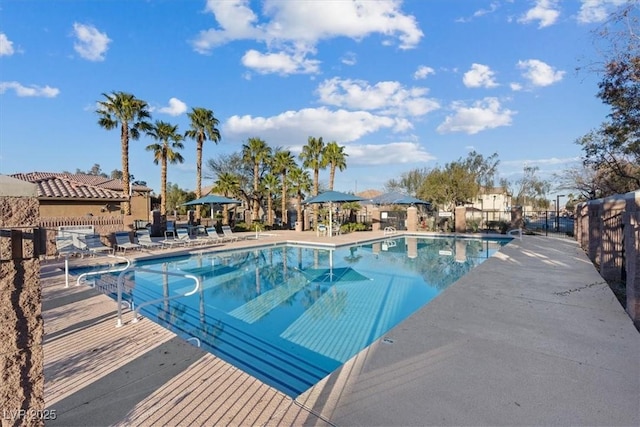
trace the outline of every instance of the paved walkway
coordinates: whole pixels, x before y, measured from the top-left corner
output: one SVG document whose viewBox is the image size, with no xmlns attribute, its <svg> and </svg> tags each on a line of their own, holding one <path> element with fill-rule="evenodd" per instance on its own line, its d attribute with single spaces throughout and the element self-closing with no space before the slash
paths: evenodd
<svg viewBox="0 0 640 427">
<path fill-rule="evenodd" d="M 48 409 L 56 409 L 57 418 L 46 425 L 185 425 L 607 425 L 640 426 L 640 335 L 612 293 L 575 242 L 525 235 L 522 241 L 515 240 L 448 289 L 429 304 L 294 401 L 221 360 L 175 337 L 172 333 L 145 319 L 116 329 L 114 301 L 86 287 L 64 288 L 64 278 L 57 267 L 44 266 L 42 276 L 45 329 L 45 400 Z M 309 233 L 284 232 L 278 236 L 260 237 L 260 245 L 285 240 L 332 243 L 381 237 L 381 233 L 355 233 L 330 239 Z M 238 247 L 257 243 L 250 241 L 233 244 Z"/>
</svg>

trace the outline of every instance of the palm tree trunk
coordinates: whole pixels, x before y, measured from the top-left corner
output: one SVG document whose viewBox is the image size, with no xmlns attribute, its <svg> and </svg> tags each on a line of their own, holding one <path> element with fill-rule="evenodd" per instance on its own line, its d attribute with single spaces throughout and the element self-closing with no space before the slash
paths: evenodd
<svg viewBox="0 0 640 427">
<path fill-rule="evenodd" d="M 303 223 L 302 212 L 302 196 L 299 192 L 298 194 L 297 201 L 297 219 L 296 217 L 297 222 L 299 222 Z"/>
<path fill-rule="evenodd" d="M 122 204 L 124 215 L 131 215 L 131 206 L 129 194 L 130 193 L 129 189 L 130 185 L 129 172 L 128 146 L 129 140 L 128 123 L 123 122 L 121 128 L 121 147 L 122 169 L 123 194 L 127 200 L 124 202 Z"/>
<path fill-rule="evenodd" d="M 161 215 L 166 215 L 167 209 L 166 199 L 167 195 L 166 189 L 167 179 L 167 161 L 166 157 L 163 157 L 161 167 Z"/>
<path fill-rule="evenodd" d="M 282 173 L 282 199 L 281 203 L 282 213 L 282 223 L 284 229 L 288 224 L 287 203 L 287 194 L 286 177 L 286 173 Z"/>
<path fill-rule="evenodd" d="M 196 152 L 197 156 L 196 163 L 196 175 L 196 200 L 202 197 L 201 183 L 202 171 L 202 161 L 203 141 L 199 136 L 196 145 Z M 195 212 L 195 219 L 198 220 L 201 218 L 201 206 L 197 206 Z"/>
<path fill-rule="evenodd" d="M 333 164 L 331 164 L 330 169 L 329 190 L 333 190 L 334 186 L 334 182 L 335 172 L 336 166 Z"/>
<path fill-rule="evenodd" d="M 255 162 L 254 169 L 254 184 L 253 207 L 253 211 L 252 220 L 258 220 L 259 216 L 259 201 L 258 197 L 259 179 L 258 175 L 259 173 L 259 164 Z"/>
<path fill-rule="evenodd" d="M 318 195 L 319 185 L 319 169 L 315 167 L 314 172 L 314 186 L 313 193 L 314 191 L 314 196 Z M 314 204 L 313 207 L 313 223 L 315 228 L 317 229 L 318 221 L 318 208 L 319 210 L 318 204 Z"/>
</svg>

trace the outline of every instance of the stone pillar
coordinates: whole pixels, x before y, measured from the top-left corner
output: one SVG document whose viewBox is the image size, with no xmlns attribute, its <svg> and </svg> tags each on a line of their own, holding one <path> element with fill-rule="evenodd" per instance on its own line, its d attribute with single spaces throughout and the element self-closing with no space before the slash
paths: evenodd
<svg viewBox="0 0 640 427">
<path fill-rule="evenodd" d="M 589 238 L 588 239 L 589 244 L 587 250 L 588 258 L 595 263 L 598 258 L 600 250 L 602 238 L 602 199 L 587 201 Z"/>
<path fill-rule="evenodd" d="M 588 248 L 589 241 L 588 218 L 588 213 L 587 204 L 583 202 L 578 204 L 575 209 L 575 236 L 576 240 L 584 251 Z"/>
<path fill-rule="evenodd" d="M 375 206 L 371 209 L 372 229 L 372 231 L 380 231 L 381 227 L 380 220 L 381 220 L 379 207 Z"/>
<path fill-rule="evenodd" d="M 0 226 L 5 229 L 11 229 L 10 237 L 3 235 L 0 240 L 0 408 L 3 412 L 1 425 L 42 426 L 42 420 L 28 415 L 41 413 L 44 409 L 43 347 L 43 322 L 41 314 L 40 264 L 34 236 L 39 232 L 39 204 L 35 185 L 4 176 L 0 176 Z"/>
<path fill-rule="evenodd" d="M 406 230 L 410 232 L 414 232 L 417 231 L 418 224 L 418 220 L 417 209 L 415 206 L 411 206 L 407 208 L 407 219 Z"/>
<path fill-rule="evenodd" d="M 629 315 L 638 329 L 640 329 L 640 191 L 626 194 L 626 207 L 624 237 L 626 260 L 626 310 Z"/>
<path fill-rule="evenodd" d="M 460 233 L 464 233 L 467 231 L 466 224 L 466 206 L 456 206 L 455 209 L 455 232 Z"/>
</svg>

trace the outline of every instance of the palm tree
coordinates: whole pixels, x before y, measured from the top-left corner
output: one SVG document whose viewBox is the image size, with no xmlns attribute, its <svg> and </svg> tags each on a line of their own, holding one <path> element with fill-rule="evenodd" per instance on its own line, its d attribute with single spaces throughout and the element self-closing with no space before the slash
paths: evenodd
<svg viewBox="0 0 640 427">
<path fill-rule="evenodd" d="M 221 137 L 218 128 L 219 121 L 214 115 L 213 111 L 199 107 L 194 107 L 191 112 L 187 114 L 190 120 L 190 129 L 185 132 L 185 137 L 196 140 L 196 171 L 197 175 L 196 180 L 196 199 L 202 197 L 201 183 L 202 179 L 202 159 L 203 145 L 204 141 L 209 140 L 217 144 Z M 201 217 L 199 208 L 196 212 L 196 218 Z"/>
<path fill-rule="evenodd" d="M 288 228 L 287 201 L 288 197 L 287 176 L 288 171 L 296 166 L 295 159 L 289 150 L 276 150 L 273 160 L 272 167 L 272 172 L 280 174 L 281 179 L 282 201 L 281 199 L 282 219 L 282 224 L 284 228 Z"/>
<path fill-rule="evenodd" d="M 313 194 L 314 196 L 318 194 L 319 186 L 319 170 L 327 166 L 322 164 L 322 159 L 324 144 L 322 137 L 317 138 L 313 137 L 308 137 L 308 143 L 303 147 L 299 157 L 303 162 L 303 167 L 313 170 Z"/>
<path fill-rule="evenodd" d="M 302 169 L 296 166 L 290 170 L 289 177 L 289 183 L 293 192 L 295 192 L 297 200 L 297 204 L 296 208 L 297 214 L 297 221 L 302 221 L 302 201 L 304 197 L 306 192 L 310 191 L 311 187 L 311 179 L 309 175 L 308 171 Z"/>
<path fill-rule="evenodd" d="M 237 175 L 227 172 L 223 172 L 225 173 L 220 174 L 214 184 L 213 190 L 218 193 L 220 193 L 226 197 L 234 196 L 237 194 L 240 187 L 240 183 Z M 228 225 L 228 205 L 224 203 L 223 208 L 223 212 L 222 225 Z"/>
<path fill-rule="evenodd" d="M 148 131 L 151 127 L 148 121 L 151 117 L 146 102 L 136 98 L 131 94 L 123 92 L 113 92 L 110 94 L 101 94 L 106 100 L 102 101 L 98 101 L 98 108 L 96 112 L 99 116 L 98 123 L 101 127 L 107 130 L 113 130 L 120 124 L 121 144 L 122 178 L 122 185 L 123 193 L 129 195 L 130 191 L 129 154 L 129 138 L 137 140 L 142 132 Z M 126 200 L 123 204 L 124 215 L 131 215 L 131 207 L 130 200 Z"/>
<path fill-rule="evenodd" d="M 146 133 L 158 142 L 147 146 L 145 150 L 154 152 L 154 164 L 161 163 L 161 207 L 160 211 L 161 215 L 166 215 L 166 202 L 167 168 L 167 162 L 174 164 L 183 162 L 184 160 L 181 154 L 176 150 L 185 148 L 182 143 L 183 136 L 177 132 L 178 126 L 161 121 L 156 121 L 152 128 Z"/>
<path fill-rule="evenodd" d="M 346 159 L 349 155 L 344 152 L 344 146 L 339 146 L 334 140 L 325 146 L 322 155 L 322 163 L 323 167 L 330 166 L 329 190 L 333 190 L 334 186 L 334 182 L 336 167 L 341 171 L 347 168 Z"/>
<path fill-rule="evenodd" d="M 280 183 L 278 177 L 275 175 L 270 173 L 265 176 L 262 182 L 267 196 L 267 224 L 273 227 L 273 207 L 272 209 L 273 201 L 273 197 L 279 189 L 279 185 Z"/>
<path fill-rule="evenodd" d="M 271 154 L 271 149 L 262 139 L 255 137 L 249 139 L 247 143 L 243 145 L 242 155 L 243 161 L 253 166 L 253 189 L 252 202 L 253 206 L 252 217 L 252 221 L 259 219 L 260 201 L 259 180 L 260 182 L 260 166 L 267 161 Z"/>
</svg>

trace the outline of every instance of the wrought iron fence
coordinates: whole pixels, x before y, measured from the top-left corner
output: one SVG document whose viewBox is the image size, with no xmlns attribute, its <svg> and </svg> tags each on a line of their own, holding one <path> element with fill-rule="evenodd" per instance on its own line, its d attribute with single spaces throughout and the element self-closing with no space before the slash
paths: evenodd
<svg viewBox="0 0 640 427">
<path fill-rule="evenodd" d="M 575 234 L 575 218 L 569 214 L 559 215 L 554 211 L 528 211 L 523 213 L 524 219 L 524 227 L 526 231 L 549 236 L 573 238 Z"/>
</svg>

